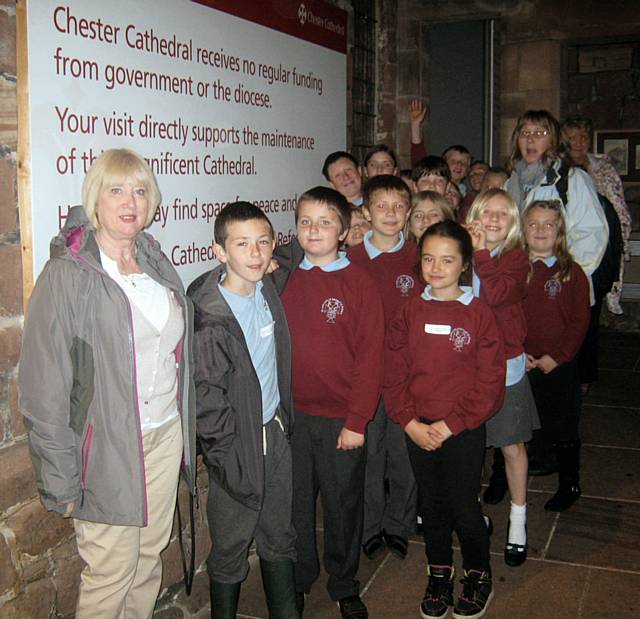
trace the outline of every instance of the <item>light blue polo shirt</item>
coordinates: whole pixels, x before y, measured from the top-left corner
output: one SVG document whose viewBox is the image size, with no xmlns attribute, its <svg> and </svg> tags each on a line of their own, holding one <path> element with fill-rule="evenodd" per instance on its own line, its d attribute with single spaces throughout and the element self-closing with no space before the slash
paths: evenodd
<svg viewBox="0 0 640 619">
<path fill-rule="evenodd" d="M 239 324 L 243 333 L 248 348 L 252 363 L 258 378 L 261 390 L 262 400 L 262 415 L 263 425 L 272 420 L 279 404 L 280 399 L 277 376 L 277 367 L 275 341 L 275 324 L 269 307 L 262 293 L 263 283 L 258 281 L 254 295 L 246 296 L 239 295 L 218 284 L 219 289 Z"/>
<path fill-rule="evenodd" d="M 374 259 L 380 255 L 384 253 L 394 253 L 402 249 L 405 243 L 404 233 L 401 230 L 400 234 L 400 240 L 396 245 L 386 252 L 379 249 L 372 244 L 370 240 L 374 231 L 370 230 L 364 235 L 364 239 L 363 241 L 365 249 L 370 259 Z"/>
</svg>

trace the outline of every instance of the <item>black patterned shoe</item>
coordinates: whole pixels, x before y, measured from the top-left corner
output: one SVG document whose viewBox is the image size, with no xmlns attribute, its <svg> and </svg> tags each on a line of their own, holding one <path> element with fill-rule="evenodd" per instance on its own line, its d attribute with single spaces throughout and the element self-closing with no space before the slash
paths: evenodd
<svg viewBox="0 0 640 619">
<path fill-rule="evenodd" d="M 368 619 L 368 612 L 366 607 L 359 596 L 351 596 L 341 599 L 337 603 L 343 619 Z"/>
<path fill-rule="evenodd" d="M 443 566 L 427 565 L 427 572 L 429 579 L 427 587 L 421 604 L 420 611 L 422 619 L 442 619 L 447 615 L 449 607 L 453 605 L 453 584 L 454 570 L 452 566 Z"/>
<path fill-rule="evenodd" d="M 489 571 L 465 570 L 464 574 L 463 585 L 463 591 L 454 608 L 453 613 L 453 619 L 478 619 L 484 616 L 488 606 L 493 596 L 493 592 L 491 574 Z"/>
</svg>

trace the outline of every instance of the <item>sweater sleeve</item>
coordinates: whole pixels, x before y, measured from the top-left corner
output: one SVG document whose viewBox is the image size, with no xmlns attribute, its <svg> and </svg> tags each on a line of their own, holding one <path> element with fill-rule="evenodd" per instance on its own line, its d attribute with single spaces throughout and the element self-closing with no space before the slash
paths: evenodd
<svg viewBox="0 0 640 619">
<path fill-rule="evenodd" d="M 412 167 L 416 165 L 416 163 L 427 156 L 427 152 L 423 141 L 416 144 L 411 142 L 411 150 L 410 154 Z"/>
<path fill-rule="evenodd" d="M 477 428 L 493 416 L 500 409 L 504 397 L 506 370 L 505 356 L 501 335 L 492 312 L 486 305 L 480 304 L 478 314 L 478 330 L 477 334 L 478 342 L 476 364 L 476 375 L 474 383 L 456 403 L 451 412 L 444 420 L 454 435 L 458 434 L 464 430 Z"/>
<path fill-rule="evenodd" d="M 64 513 L 66 504 L 79 499 L 81 490 L 77 456 L 76 437 L 70 417 L 70 403 L 74 373 L 70 351 L 76 342 L 73 325 L 73 293 L 65 294 L 76 275 L 61 262 L 49 261 L 45 267 L 34 288 L 24 329 L 18 379 L 20 395 L 20 408 L 26 420 L 31 455 L 36 474 L 37 487 L 46 509 Z M 82 433 L 83 427 L 77 427 L 78 431 Z M 92 368 L 87 367 L 87 371 L 92 372 Z"/>
<path fill-rule="evenodd" d="M 385 357 L 385 376 L 383 392 L 386 412 L 391 419 L 398 423 L 404 428 L 412 419 L 416 418 L 416 407 L 410 396 L 408 387 L 410 379 L 412 363 L 409 346 L 409 308 L 412 303 L 407 303 L 389 324 L 386 338 Z"/>
<path fill-rule="evenodd" d="M 559 364 L 567 363 L 577 355 L 589 325 L 590 319 L 589 286 L 587 278 L 579 265 L 574 263 L 571 273 L 571 279 L 562 286 L 569 288 L 569 293 L 564 300 L 563 313 L 567 327 L 561 339 L 557 341 L 557 345 L 547 353 Z"/>
<path fill-rule="evenodd" d="M 352 431 L 364 434 L 368 422 L 374 417 L 381 394 L 382 388 L 384 363 L 384 313 L 381 297 L 373 279 L 363 272 L 363 280 L 360 290 L 359 316 L 354 337 L 356 345 L 355 362 L 351 382 L 351 390 L 348 398 L 349 404 L 344 427 Z"/>
<path fill-rule="evenodd" d="M 481 283 L 480 294 L 482 299 L 491 307 L 521 302 L 525 295 L 526 281 L 529 268 L 529 262 L 527 254 L 523 250 L 517 249 L 509 250 L 499 257 L 495 258 L 491 257 L 489 250 L 483 249 L 475 252 L 473 257 L 474 265 L 474 270 Z"/>
</svg>

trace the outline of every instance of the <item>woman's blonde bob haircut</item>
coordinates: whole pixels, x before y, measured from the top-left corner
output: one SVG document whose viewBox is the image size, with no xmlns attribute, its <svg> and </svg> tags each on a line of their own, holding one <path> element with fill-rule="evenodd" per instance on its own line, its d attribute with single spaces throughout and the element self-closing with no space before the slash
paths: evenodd
<svg viewBox="0 0 640 619">
<path fill-rule="evenodd" d="M 499 188 L 493 188 L 482 192 L 475 198 L 473 202 L 467 217 L 467 223 L 471 223 L 475 221 L 480 221 L 482 213 L 487 207 L 489 202 L 496 197 L 504 198 L 511 221 L 510 229 L 505 240 L 500 246 L 498 256 L 513 248 L 523 248 L 524 244 L 520 214 L 516 203 L 508 192 Z"/>
<path fill-rule="evenodd" d="M 97 229 L 100 227 L 98 212 L 98 204 L 100 195 L 105 188 L 115 186 L 127 181 L 142 185 L 147 193 L 149 208 L 144 227 L 150 226 L 161 200 L 161 194 L 154 176 L 146 161 L 139 155 L 130 149 L 110 149 L 105 151 L 94 161 L 85 177 L 82 188 L 82 201 L 85 212 L 92 225 Z"/>
</svg>

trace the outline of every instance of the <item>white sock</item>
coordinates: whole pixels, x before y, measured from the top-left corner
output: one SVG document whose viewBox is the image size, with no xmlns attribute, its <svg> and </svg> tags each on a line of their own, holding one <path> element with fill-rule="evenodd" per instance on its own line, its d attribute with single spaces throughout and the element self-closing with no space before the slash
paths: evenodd
<svg viewBox="0 0 640 619">
<path fill-rule="evenodd" d="M 510 522 L 508 540 L 510 544 L 526 545 L 527 537 L 525 526 L 527 521 L 527 511 L 526 504 L 522 505 L 517 505 L 511 502 L 510 516 L 509 518 Z"/>
</svg>

